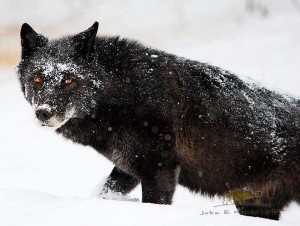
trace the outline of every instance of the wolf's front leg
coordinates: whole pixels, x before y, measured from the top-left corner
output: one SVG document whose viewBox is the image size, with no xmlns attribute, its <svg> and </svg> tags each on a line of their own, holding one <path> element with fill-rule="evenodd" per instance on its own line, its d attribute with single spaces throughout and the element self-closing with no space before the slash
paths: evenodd
<svg viewBox="0 0 300 226">
<path fill-rule="evenodd" d="M 139 180 L 136 178 L 128 174 L 116 167 L 114 167 L 110 175 L 104 185 L 100 194 L 100 197 L 106 198 L 107 195 L 116 194 L 120 194 L 125 195 L 129 193 L 131 191 L 139 184 Z"/>
<path fill-rule="evenodd" d="M 178 177 L 179 173 L 178 169 L 167 170 L 161 169 L 153 174 L 153 175 L 142 178 L 142 202 L 146 203 L 165 204 L 171 204 L 177 182 Z"/>
</svg>

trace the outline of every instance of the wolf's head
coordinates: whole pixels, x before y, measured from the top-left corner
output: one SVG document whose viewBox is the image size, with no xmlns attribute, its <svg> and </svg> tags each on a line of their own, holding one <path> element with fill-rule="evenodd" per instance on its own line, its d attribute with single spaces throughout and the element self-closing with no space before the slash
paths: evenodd
<svg viewBox="0 0 300 226">
<path fill-rule="evenodd" d="M 104 76 L 104 72 L 95 60 L 97 54 L 95 42 L 99 23 L 95 22 L 92 27 L 85 31 L 76 35 L 53 40 L 49 40 L 43 36 L 37 33 L 26 23 L 22 26 L 20 36 L 21 34 L 22 56 L 21 61 L 17 68 L 22 89 L 27 100 L 34 108 L 36 116 L 41 125 L 59 128 L 61 126 L 72 117 L 83 117 L 95 108 L 95 96 L 103 86 L 101 78 Z"/>
</svg>

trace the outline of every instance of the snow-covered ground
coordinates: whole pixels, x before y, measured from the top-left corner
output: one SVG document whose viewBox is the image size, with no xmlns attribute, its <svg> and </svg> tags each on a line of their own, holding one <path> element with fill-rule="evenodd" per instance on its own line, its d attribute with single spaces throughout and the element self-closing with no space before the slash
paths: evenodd
<svg viewBox="0 0 300 226">
<path fill-rule="evenodd" d="M 53 133 L 53 131 L 38 127 L 33 120 L 34 114 L 22 95 L 12 67 L 1 67 L 0 72 L 0 226 L 27 226 L 44 225 L 58 226 L 139 225 L 277 225 L 300 226 L 299 206 L 293 203 L 285 210 L 279 222 L 242 216 L 238 215 L 234 206 L 222 206 L 222 200 L 217 198 L 213 200 L 190 193 L 181 187 L 177 188 L 173 206 L 154 205 L 137 202 L 102 200 L 91 196 L 91 192 L 101 179 L 109 174 L 113 165 L 90 148 L 74 144 Z M 82 21 L 71 14 L 67 17 L 63 17 L 64 12 L 69 12 L 65 6 L 71 1 L 50 1 L 43 4 L 37 1 L 30 1 L 29 6 L 18 1 L 1 0 L 0 19 L 0 36 L 6 33 L 5 27 L 11 21 L 17 26 L 26 21 L 33 25 L 37 24 L 39 29 L 43 30 L 42 24 L 49 24 L 53 27 L 58 26 L 53 35 L 79 32 L 89 26 L 96 20 L 100 20 L 100 34 L 117 34 L 132 37 L 152 46 L 183 56 L 220 66 L 242 75 L 264 82 L 268 86 L 283 90 L 294 95 L 300 96 L 300 60 L 300 14 L 290 1 L 274 0 L 266 0 L 256 1 L 268 7 L 268 17 L 263 16 L 263 12 L 259 7 L 250 13 L 245 11 L 241 0 L 203 1 L 189 0 L 185 5 L 177 1 L 147 1 L 129 0 L 130 4 L 122 4 L 122 0 L 102 1 L 97 6 L 96 1 L 88 1 L 87 8 L 83 8 L 80 0 L 73 7 L 76 14 Z M 17 32 L 14 40 L 0 40 L 2 46 L 19 45 Z M 139 186 L 130 196 L 141 199 L 141 189 Z M 35 5 L 37 14 L 32 14 L 30 5 Z M 45 29 L 47 35 L 52 37 L 52 33 Z M 17 4 L 16 10 L 8 11 Z M 53 5 L 61 6 L 55 10 Z"/>
<path fill-rule="evenodd" d="M 0 224 L 7 226 L 13 225 L 50 226 L 86 226 L 101 225 L 118 226 L 165 225 L 178 225 L 182 226 L 199 225 L 207 226 L 216 225 L 229 226 L 238 225 L 275 226 L 285 225 L 294 226 L 299 225 L 299 221 L 297 222 L 295 217 L 298 212 L 294 205 L 288 209 L 288 213 L 283 215 L 283 220 L 279 222 L 255 218 L 247 218 L 234 213 L 233 208 L 199 208 L 182 204 L 180 205 L 169 206 L 148 204 L 143 204 L 132 202 L 117 201 L 81 198 L 77 197 L 61 197 L 48 194 L 29 191 L 6 189 L 0 189 L 0 205 L 1 213 Z M 213 213 L 205 215 L 202 211 L 209 212 Z M 201 205 L 207 205 L 212 203 L 206 202 Z M 216 212 L 220 212 L 217 216 Z"/>
</svg>

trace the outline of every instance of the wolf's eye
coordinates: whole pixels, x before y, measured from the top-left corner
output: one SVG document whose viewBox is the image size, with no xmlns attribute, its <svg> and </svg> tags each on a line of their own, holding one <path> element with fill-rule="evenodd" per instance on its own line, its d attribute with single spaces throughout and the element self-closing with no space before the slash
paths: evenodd
<svg viewBox="0 0 300 226">
<path fill-rule="evenodd" d="M 39 84 L 43 83 L 44 79 L 42 77 L 38 76 L 34 78 L 34 82 L 37 84 Z"/>
<path fill-rule="evenodd" d="M 65 81 L 65 85 L 69 85 L 73 83 L 73 79 L 69 78 L 71 79 L 66 79 Z"/>
</svg>

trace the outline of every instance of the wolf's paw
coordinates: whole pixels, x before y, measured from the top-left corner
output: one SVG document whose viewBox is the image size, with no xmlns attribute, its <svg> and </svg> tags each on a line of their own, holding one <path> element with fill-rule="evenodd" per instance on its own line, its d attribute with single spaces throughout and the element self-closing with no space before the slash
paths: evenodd
<svg viewBox="0 0 300 226">
<path fill-rule="evenodd" d="M 102 191 L 99 193 L 98 197 L 103 198 L 101 199 L 114 200 L 120 200 L 124 197 L 122 193 L 118 192 L 114 192 L 107 188 L 108 187 L 103 187 Z"/>
<path fill-rule="evenodd" d="M 107 182 L 107 178 L 105 178 L 96 185 L 93 190 L 91 194 L 91 197 L 95 197 L 99 198 L 99 197 L 103 199 L 110 200 L 128 201 L 139 202 L 139 199 L 137 198 L 133 198 L 129 196 L 126 196 L 119 192 L 115 192 L 111 190 L 106 186 L 105 185 L 106 180 Z"/>
<path fill-rule="evenodd" d="M 126 196 L 119 192 L 114 192 L 110 190 L 108 190 L 104 192 L 101 192 L 99 195 L 100 198 L 110 200 L 127 201 L 139 202 L 139 199 L 137 198 L 133 198 L 129 196 Z"/>
</svg>

